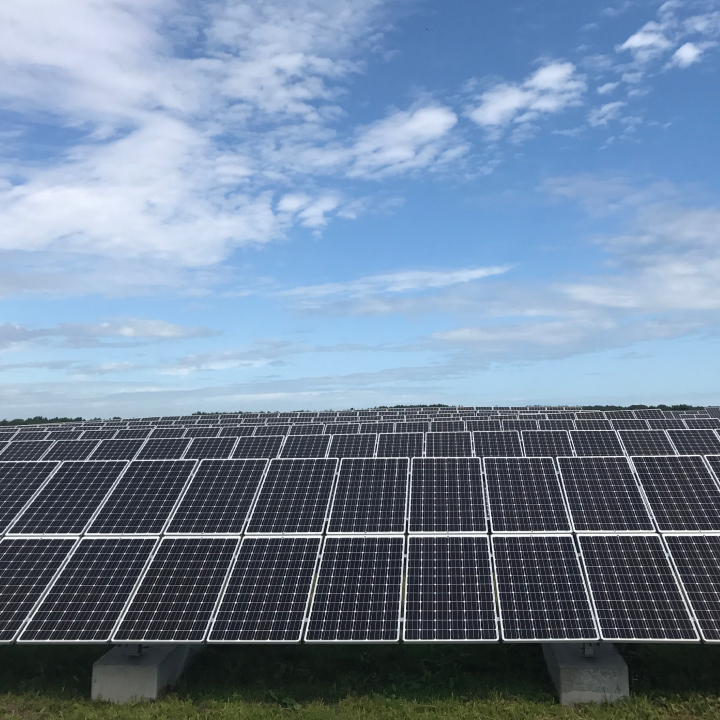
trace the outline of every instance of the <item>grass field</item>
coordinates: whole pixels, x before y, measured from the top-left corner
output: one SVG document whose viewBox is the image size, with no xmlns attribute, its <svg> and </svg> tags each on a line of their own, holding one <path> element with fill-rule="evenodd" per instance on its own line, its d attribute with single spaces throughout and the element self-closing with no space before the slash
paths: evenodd
<svg viewBox="0 0 720 720">
<path fill-rule="evenodd" d="M 302 646 L 288 647 L 226 646 L 206 648 L 178 686 L 161 701 L 130 706 L 117 706 L 89 701 L 91 662 L 107 651 L 107 647 L 68 646 L 42 647 L 5 646 L 0 648 L 0 717 L 86 719 L 114 718 L 163 719 L 209 719 L 302 718 L 392 719 L 476 718 L 481 720 L 574 717 L 611 719 L 720 718 L 720 646 L 618 645 L 630 668 L 632 698 L 622 704 L 603 706 L 590 705 L 572 709 L 558 706 L 539 645 L 445 646 Z"/>
</svg>

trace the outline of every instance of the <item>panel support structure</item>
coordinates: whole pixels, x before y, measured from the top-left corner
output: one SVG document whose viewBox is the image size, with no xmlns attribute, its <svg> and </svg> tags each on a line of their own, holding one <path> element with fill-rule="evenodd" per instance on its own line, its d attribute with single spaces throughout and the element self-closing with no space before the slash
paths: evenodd
<svg viewBox="0 0 720 720">
<path fill-rule="evenodd" d="M 136 702 L 144 700 L 157 699 L 163 689 L 176 683 L 202 645 L 176 644 L 142 646 L 142 652 L 138 653 L 138 644 L 116 646 L 93 664 L 91 696 L 93 700 L 99 700 L 120 703 Z"/>
<path fill-rule="evenodd" d="M 601 643 L 587 647 L 582 644 L 558 643 L 544 643 L 543 653 L 550 674 L 559 694 L 560 704 L 565 705 L 593 702 L 615 702 L 629 696 L 629 682 L 627 665 L 615 647 L 609 643 Z"/>
</svg>

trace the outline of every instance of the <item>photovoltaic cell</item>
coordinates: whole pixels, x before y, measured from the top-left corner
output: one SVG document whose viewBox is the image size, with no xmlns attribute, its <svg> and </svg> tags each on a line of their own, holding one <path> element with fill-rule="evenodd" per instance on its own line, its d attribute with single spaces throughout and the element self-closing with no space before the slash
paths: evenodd
<svg viewBox="0 0 720 720">
<path fill-rule="evenodd" d="M 92 453 L 99 441 L 89 440 L 62 440 L 57 442 L 44 457 L 45 460 L 53 461 L 54 460 L 60 461 L 69 460 L 84 460 Z"/>
<path fill-rule="evenodd" d="M 8 642 L 12 641 L 28 615 L 65 559 L 75 543 L 72 539 L 17 539 L 4 538 L 0 544 L 0 642 Z"/>
<path fill-rule="evenodd" d="M 189 460 L 139 461 L 131 462 L 119 485 L 110 495 L 87 532 L 99 534 L 126 533 L 146 534 L 159 533 L 195 466 L 195 461 Z"/>
<path fill-rule="evenodd" d="M 231 425 L 222 427 L 220 433 L 220 437 L 248 437 L 253 435 L 255 428 L 252 426 Z"/>
<path fill-rule="evenodd" d="M 395 425 L 395 433 L 424 433 L 429 431 L 430 425 L 428 421 L 423 420 L 421 421 L 417 421 L 397 422 Z"/>
<path fill-rule="evenodd" d="M 589 581 L 591 594 L 598 618 L 602 639 L 614 641 L 633 640 L 698 640 L 697 633 L 658 535 L 631 535 L 601 536 L 579 535 L 578 539 Z"/>
<path fill-rule="evenodd" d="M 716 434 L 711 430 L 707 429 L 701 430 L 670 430 L 667 432 L 680 455 L 703 455 L 716 454 L 720 453 L 720 440 Z"/>
<path fill-rule="evenodd" d="M 664 431 L 658 430 L 647 430 L 645 431 L 619 431 L 619 435 L 627 452 L 627 456 L 654 455 L 676 455 L 675 451 L 667 436 Z"/>
<path fill-rule="evenodd" d="M 243 541 L 208 637 L 209 642 L 296 642 L 300 641 L 321 542 L 320 537 L 273 537 L 259 538 L 245 537 Z"/>
<path fill-rule="evenodd" d="M 422 537 L 410 536 L 408 551 L 407 584 L 405 598 L 405 622 L 403 639 L 407 641 L 497 641 L 498 635 L 488 538 L 484 536 Z"/>
<path fill-rule="evenodd" d="M 648 419 L 648 424 L 650 429 L 679 429 L 684 430 L 686 427 L 683 421 L 680 419 L 663 418 L 665 419 Z"/>
<path fill-rule="evenodd" d="M 202 461 L 168 526 L 167 533 L 241 533 L 252 501 L 259 486 L 268 461 L 264 459 L 250 460 L 206 460 Z"/>
<path fill-rule="evenodd" d="M 466 429 L 469 431 L 502 431 L 502 424 L 500 420 L 466 420 Z"/>
<path fill-rule="evenodd" d="M 560 472 L 575 530 L 589 532 L 638 531 L 652 532 L 655 528 L 647 509 L 629 463 L 625 457 L 561 457 L 559 461 Z"/>
<path fill-rule="evenodd" d="M 538 420 L 539 431 L 544 431 L 575 430 L 574 421 L 569 419 L 551 419 L 547 420 Z"/>
<path fill-rule="evenodd" d="M 533 419 L 502 419 L 503 430 L 513 430 L 517 431 L 528 430 L 537 430 L 538 428 L 537 421 Z"/>
<path fill-rule="evenodd" d="M 181 438 L 185 433 L 185 427 L 156 427 L 152 432 L 151 436 L 153 439 L 164 438 Z"/>
<path fill-rule="evenodd" d="M 330 514 L 328 532 L 337 533 L 383 533 L 404 532 L 408 480 L 409 460 L 405 458 L 370 458 L 350 459 L 346 458 L 341 461 L 337 484 Z"/>
<path fill-rule="evenodd" d="M 613 419 L 611 422 L 614 429 L 628 431 L 638 430 L 639 431 L 648 429 L 648 425 L 646 421 L 642 419 Z"/>
<path fill-rule="evenodd" d="M 272 461 L 265 477 L 247 527 L 247 532 L 268 534 L 297 533 L 322 533 L 331 495 L 334 477 L 338 461 L 334 459 L 277 459 Z"/>
<path fill-rule="evenodd" d="M 235 444 L 235 437 L 222 437 L 220 438 L 197 438 L 193 440 L 190 446 L 183 456 L 184 459 L 196 459 L 213 458 L 220 459 L 229 458 Z"/>
<path fill-rule="evenodd" d="M 426 434 L 426 456 L 431 457 L 471 457 L 473 454 L 471 442 L 471 433 L 466 431 L 461 432 L 430 432 Z"/>
<path fill-rule="evenodd" d="M 0 534 L 4 533 L 8 526 L 27 503 L 42 484 L 59 465 L 55 462 L 0 462 Z"/>
<path fill-rule="evenodd" d="M 302 435 L 320 435 L 324 433 L 324 425 L 320 423 L 299 423 L 301 424 L 296 424 L 291 427 L 289 435 L 291 436 Z"/>
<path fill-rule="evenodd" d="M 403 567 L 404 537 L 326 537 L 304 640 L 311 642 L 352 641 L 399 641 L 401 591 Z"/>
<path fill-rule="evenodd" d="M 700 456 L 689 456 L 653 457 L 643 456 L 632 459 L 651 508 L 661 531 L 720 530 L 720 490 Z"/>
<path fill-rule="evenodd" d="M 460 420 L 436 420 L 431 422 L 430 431 L 434 433 L 439 432 L 463 432 L 466 430 L 464 421 Z"/>
<path fill-rule="evenodd" d="M 290 427 L 289 425 L 284 425 L 272 424 L 274 425 L 260 426 L 254 427 L 254 436 L 258 437 L 265 436 L 283 436 L 289 433 Z"/>
<path fill-rule="evenodd" d="M 349 434 L 358 433 L 360 429 L 360 425 L 357 423 L 330 423 L 325 426 L 325 434 Z"/>
<path fill-rule="evenodd" d="M 423 434 L 419 432 L 407 433 L 397 433 L 380 434 L 376 453 L 378 457 L 408 457 L 423 456 Z"/>
<path fill-rule="evenodd" d="M 487 532 L 487 525 L 482 480 L 482 470 L 480 458 L 414 458 L 412 462 L 409 519 L 409 532 Z"/>
<path fill-rule="evenodd" d="M 268 436 L 260 437 L 255 436 L 251 437 L 243 437 L 239 438 L 233 452 L 233 458 L 276 458 L 283 440 L 283 436 Z"/>
<path fill-rule="evenodd" d="M 153 539 L 132 539 L 124 538 L 110 539 L 86 538 L 81 541 L 39 607 L 34 613 L 18 640 L 22 642 L 108 642 L 114 627 L 157 541 Z"/>
<path fill-rule="evenodd" d="M 181 458 L 186 449 L 190 443 L 190 439 L 181 438 L 155 439 L 150 438 L 145 443 L 137 456 L 137 460 L 169 460 Z"/>
<path fill-rule="evenodd" d="M 119 429 L 116 435 L 116 439 L 124 440 L 143 439 L 147 438 L 153 430 L 149 427 L 145 428 L 139 427 L 138 428 L 126 429 Z"/>
<path fill-rule="evenodd" d="M 190 438 L 215 438 L 220 434 L 221 428 L 220 426 L 205 426 L 203 427 L 194 427 L 186 429 L 185 437 Z"/>
<path fill-rule="evenodd" d="M 569 532 L 571 528 L 563 498 L 560 484 L 551 458 L 484 458 L 484 464 L 489 500 L 489 512 L 493 532 Z"/>
<path fill-rule="evenodd" d="M 703 640 L 710 642 L 720 642 L 720 535 L 666 535 L 665 539 L 698 624 Z"/>
<path fill-rule="evenodd" d="M 92 461 L 73 461 L 63 463 L 43 489 L 9 529 L 12 534 L 74 534 L 81 533 L 116 481 L 125 468 L 126 463 L 119 461 L 98 462 Z"/>
<path fill-rule="evenodd" d="M 80 430 L 73 431 L 65 430 L 57 430 L 49 433 L 47 439 L 52 440 L 76 440 L 80 438 L 82 431 Z"/>
<path fill-rule="evenodd" d="M 548 431 L 539 430 L 541 431 L 522 431 L 522 437 L 526 455 L 536 457 L 547 457 L 570 456 L 574 455 L 572 446 L 567 432 L 562 430 Z"/>
<path fill-rule="evenodd" d="M 113 439 L 111 440 L 103 440 L 90 457 L 93 460 L 129 460 L 133 459 L 143 444 L 144 440 L 121 440 Z"/>
<path fill-rule="evenodd" d="M 333 436 L 328 456 L 337 458 L 350 457 L 373 457 L 376 443 L 377 436 L 373 434 L 350 434 L 346 435 L 335 435 Z"/>
<path fill-rule="evenodd" d="M 499 432 L 491 431 L 486 432 L 475 432 L 474 436 L 475 454 L 479 457 L 521 457 L 524 455 L 519 433 L 516 431 L 503 431 Z"/>
<path fill-rule="evenodd" d="M 615 431 L 590 430 L 588 431 L 578 430 L 570 433 L 574 447 L 578 456 L 624 456 L 624 450 Z"/>
<path fill-rule="evenodd" d="M 110 439 L 114 437 L 117 431 L 110 429 L 106 430 L 101 429 L 97 430 L 88 430 L 83 433 L 83 440 L 101 440 Z"/>
<path fill-rule="evenodd" d="M 22 441 L 14 440 L 7 445 L 0 455 L 0 461 L 30 461 L 39 460 L 47 451 L 53 443 L 53 441 L 34 440 L 32 441 Z"/>
<path fill-rule="evenodd" d="M 173 641 L 203 642 L 217 600 L 239 540 L 235 538 L 164 538 L 142 579 L 113 637 L 114 642 Z"/>
<path fill-rule="evenodd" d="M 360 433 L 372 433 L 376 434 L 383 433 L 390 433 L 394 432 L 394 423 L 390 422 L 367 422 L 360 425 Z"/>
<path fill-rule="evenodd" d="M 598 632 L 572 536 L 568 535 L 544 536 L 504 536 L 494 535 L 491 539 L 495 563 L 502 634 L 503 640 L 520 641 L 563 640 L 590 641 L 598 639 Z"/>
</svg>

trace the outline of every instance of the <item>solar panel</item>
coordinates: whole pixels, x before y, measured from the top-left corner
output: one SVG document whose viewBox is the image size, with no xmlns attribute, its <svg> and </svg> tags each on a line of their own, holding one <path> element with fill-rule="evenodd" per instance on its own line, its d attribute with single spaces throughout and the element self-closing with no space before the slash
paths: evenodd
<svg viewBox="0 0 720 720">
<path fill-rule="evenodd" d="M 615 431 L 599 431 L 574 431 L 570 433 L 572 441 L 578 456 L 624 456 L 624 450 Z"/>
<path fill-rule="evenodd" d="M 598 632 L 572 535 L 538 536 L 509 536 L 493 535 L 491 539 L 496 573 L 502 639 L 512 641 L 538 641 L 559 640 L 592 641 L 598 639 Z"/>
<path fill-rule="evenodd" d="M 284 438 L 281 436 L 270 436 L 260 437 L 254 436 L 252 437 L 243 437 L 239 438 L 232 456 L 234 458 L 273 458 L 277 456 Z"/>
<path fill-rule="evenodd" d="M 632 458 L 641 483 L 661 531 L 720 530 L 720 489 L 700 456 L 688 456 L 652 457 L 644 456 Z"/>
<path fill-rule="evenodd" d="M 101 440 L 110 439 L 114 437 L 117 431 L 110 429 L 107 430 L 101 429 L 98 430 L 88 430 L 83 433 L 83 439 L 86 440 L 94 439 L 95 440 Z"/>
<path fill-rule="evenodd" d="M 575 426 L 576 430 L 607 430 L 611 431 L 614 429 L 611 422 L 609 420 L 601 419 L 577 419 L 575 422 Z"/>
<path fill-rule="evenodd" d="M 466 420 L 466 429 L 469 431 L 502 431 L 502 424 L 500 420 Z"/>
<path fill-rule="evenodd" d="M 0 642 L 9 642 L 13 640 L 26 618 L 65 559 L 75 543 L 73 539 L 35 539 L 5 538 L 0 543 Z"/>
<path fill-rule="evenodd" d="M 258 437 L 261 436 L 283 436 L 289 433 L 290 427 L 289 425 L 284 425 L 272 424 L 274 425 L 260 426 L 256 426 L 254 429 L 254 436 Z"/>
<path fill-rule="evenodd" d="M 378 457 L 411 457 L 423 455 L 423 433 L 397 433 L 387 434 L 383 433 L 379 435 L 377 449 L 376 453 Z"/>
<path fill-rule="evenodd" d="M 236 441 L 234 437 L 222 437 L 218 438 L 199 438 L 193 439 L 190 446 L 183 456 L 184 459 L 198 459 L 211 458 L 222 459 L 230 457 Z"/>
<path fill-rule="evenodd" d="M 76 440 L 81 437 L 82 431 L 80 430 L 57 430 L 49 433 L 47 439 L 54 440 Z"/>
<path fill-rule="evenodd" d="M 486 432 L 474 432 L 474 438 L 475 454 L 479 457 L 521 457 L 524 455 L 518 431 L 503 431 L 499 432 L 491 431 Z"/>
<path fill-rule="evenodd" d="M 350 434 L 346 435 L 334 435 L 328 453 L 329 457 L 343 458 L 344 457 L 373 457 L 376 443 L 377 436 L 373 434 Z"/>
<path fill-rule="evenodd" d="M 113 439 L 111 440 L 103 440 L 89 458 L 93 460 L 129 460 L 133 459 L 143 444 L 144 440 L 123 440 Z"/>
<path fill-rule="evenodd" d="M 304 423 L 291 426 L 289 436 L 303 435 L 319 435 L 324 433 L 324 425 L 320 423 Z"/>
<path fill-rule="evenodd" d="M 28 431 L 24 429 L 20 429 L 14 440 L 24 441 L 47 440 L 49 435 L 47 432 L 34 430 Z"/>
<path fill-rule="evenodd" d="M 286 458 L 325 458 L 330 442 L 331 436 L 327 435 L 308 435 L 304 436 L 287 436 L 279 457 Z"/>
<path fill-rule="evenodd" d="M 503 430 L 507 431 L 512 430 L 518 431 L 527 430 L 537 430 L 538 428 L 537 421 L 529 419 L 502 419 Z"/>
<path fill-rule="evenodd" d="M 190 443 L 190 439 L 180 438 L 156 439 L 150 438 L 145 443 L 137 455 L 138 460 L 168 460 L 181 458 Z"/>
<path fill-rule="evenodd" d="M 208 642 L 300 642 L 321 543 L 321 537 L 245 537 L 243 541 L 208 637 Z"/>
<path fill-rule="evenodd" d="M 691 429 L 715 429 L 720 428 L 720 420 L 716 418 L 689 418 L 687 416 L 684 420 L 687 427 Z"/>
<path fill-rule="evenodd" d="M 538 426 L 540 431 L 551 431 L 574 430 L 575 428 L 574 421 L 569 419 L 550 419 L 548 420 L 538 420 Z"/>
<path fill-rule="evenodd" d="M 115 437 L 122 440 L 143 439 L 147 438 L 151 433 L 153 429 L 152 427 L 147 427 L 145 428 L 140 427 L 132 429 L 119 429 Z"/>
<path fill-rule="evenodd" d="M 90 455 L 97 445 L 99 441 L 91 440 L 60 440 L 54 445 L 44 457 L 45 460 L 53 461 L 54 460 L 60 461 L 67 460 L 84 460 Z"/>
<path fill-rule="evenodd" d="M 645 420 L 639 419 L 615 419 L 610 422 L 615 430 L 623 430 L 627 431 L 640 430 L 647 430 L 649 426 Z"/>
<path fill-rule="evenodd" d="M 195 466 L 195 461 L 186 460 L 142 461 L 138 460 L 131 462 L 120 483 L 110 495 L 87 532 L 98 534 L 129 533 L 143 534 L 160 533 L 180 494 Z"/>
<path fill-rule="evenodd" d="M 395 433 L 424 433 L 429 431 L 430 423 L 427 421 L 410 421 L 406 422 L 397 422 L 395 425 Z"/>
<path fill-rule="evenodd" d="M 125 468 L 126 463 L 119 461 L 96 462 L 92 461 L 73 461 L 63 463 L 44 487 L 10 528 L 9 532 L 16 534 L 76 534 L 82 532 L 103 500 L 116 482 Z"/>
<path fill-rule="evenodd" d="M 644 640 L 697 640 L 698 636 L 667 556 L 657 535 L 616 535 L 612 536 L 578 535 L 579 545 L 589 581 L 592 598 L 599 624 L 602 639 L 611 641 Z"/>
<path fill-rule="evenodd" d="M 152 432 L 151 437 L 155 439 L 162 438 L 181 438 L 185 433 L 185 427 L 156 427 Z"/>
<path fill-rule="evenodd" d="M 720 642 L 720 535 L 664 535 L 666 543 L 691 607 L 702 637 L 707 642 Z"/>
<path fill-rule="evenodd" d="M 162 540 L 113 636 L 113 642 L 180 641 L 202 642 L 204 638 L 239 540 L 235 538 L 181 538 L 175 537 Z"/>
<path fill-rule="evenodd" d="M 221 430 L 220 426 L 205 426 L 201 427 L 196 427 L 186 428 L 185 437 L 190 438 L 214 438 L 218 436 Z"/>
<path fill-rule="evenodd" d="M 306 642 L 361 641 L 381 642 L 386 641 L 395 642 L 399 641 L 404 542 L 404 537 L 357 537 L 327 537 L 325 541 L 305 634 Z"/>
<path fill-rule="evenodd" d="M 41 486 L 58 466 L 57 462 L 0 462 L 0 534 L 4 533 L 8 526 Z"/>
<path fill-rule="evenodd" d="M 220 433 L 220 437 L 248 437 L 253 435 L 255 428 L 252 426 L 231 425 L 222 427 Z"/>
<path fill-rule="evenodd" d="M 434 433 L 437 432 L 464 432 L 466 429 L 464 421 L 460 420 L 435 420 L 430 423 L 430 431 Z"/>
<path fill-rule="evenodd" d="M 0 455 L 0 461 L 29 461 L 40 460 L 54 442 L 52 441 L 44 441 L 40 440 L 28 441 L 22 441 L 14 440 L 7 445 Z"/>
<path fill-rule="evenodd" d="M 574 452 L 567 432 L 559 430 L 555 431 L 541 431 L 522 431 L 522 437 L 526 456 L 545 457 L 572 456 Z"/>
<path fill-rule="evenodd" d="M 337 463 L 337 459 L 276 459 L 271 462 L 248 524 L 247 532 L 266 534 L 297 533 L 322 533 L 330 500 Z"/>
<path fill-rule="evenodd" d="M 357 423 L 330 423 L 325 426 L 325 434 L 347 434 L 358 433 L 360 429 L 360 425 Z"/>
<path fill-rule="evenodd" d="M 464 432 L 430 432 L 426 434 L 426 456 L 431 457 L 469 457 L 473 456 L 470 432 L 462 431 Z"/>
<path fill-rule="evenodd" d="M 645 431 L 618 431 L 628 456 L 653 455 L 676 455 L 675 451 L 667 436 L 664 431 L 658 430 L 649 430 Z"/>
<path fill-rule="evenodd" d="M 264 459 L 248 460 L 234 459 L 236 460 L 203 460 L 193 477 L 167 528 L 168 533 L 238 533 L 242 532 L 252 501 L 258 489 L 268 461 Z"/>
<path fill-rule="evenodd" d="M 483 490 L 481 461 L 477 458 L 414 458 L 412 462 L 409 510 L 409 532 L 487 532 L 487 523 Z"/>
<path fill-rule="evenodd" d="M 383 533 L 404 532 L 405 526 L 409 462 L 408 458 L 368 458 L 350 459 L 346 458 L 341 461 L 336 490 L 332 503 L 328 528 L 329 533 Z"/>
<path fill-rule="evenodd" d="M 360 424 L 360 433 L 372 433 L 376 434 L 383 433 L 390 433 L 394 432 L 394 422 L 368 422 Z"/>
<path fill-rule="evenodd" d="M 569 532 L 571 528 L 561 489 L 552 458 L 483 458 L 488 493 L 490 522 L 493 532 Z"/>
<path fill-rule="evenodd" d="M 697 430 L 669 430 L 668 433 L 674 446 L 681 455 L 703 455 L 716 454 L 720 453 L 720 440 L 716 434 L 711 430 L 707 429 L 701 429 Z"/>
<path fill-rule="evenodd" d="M 108 642 L 118 619 L 157 542 L 156 538 L 85 538 L 79 544 L 38 608 L 33 614 L 19 638 L 19 642 Z"/>
<path fill-rule="evenodd" d="M 498 639 L 497 622 L 488 538 L 484 536 L 461 537 L 411 536 L 409 541 L 403 641 L 492 641 Z"/>
<path fill-rule="evenodd" d="M 681 419 L 665 418 L 663 419 L 648 419 L 648 424 L 650 429 L 679 429 L 684 430 L 686 427 L 684 423 Z"/>
<path fill-rule="evenodd" d="M 561 457 L 559 461 L 560 472 L 575 530 L 590 532 L 635 531 L 654 531 L 654 526 L 628 461 L 625 457 Z"/>
</svg>

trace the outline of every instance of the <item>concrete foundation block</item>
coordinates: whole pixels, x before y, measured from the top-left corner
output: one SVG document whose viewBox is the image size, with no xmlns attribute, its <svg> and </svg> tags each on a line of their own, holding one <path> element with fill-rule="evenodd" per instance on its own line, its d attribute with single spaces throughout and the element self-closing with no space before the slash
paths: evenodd
<svg viewBox="0 0 720 720">
<path fill-rule="evenodd" d="M 144 700 L 156 699 L 163 689 L 176 683 L 201 645 L 175 645 L 155 645 L 143 646 L 142 652 L 138 655 L 129 654 L 131 648 L 122 645 L 116 646 L 93 664 L 91 694 L 92 700 L 102 700 L 117 703 L 125 703 Z"/>
<path fill-rule="evenodd" d="M 560 704 L 565 705 L 593 702 L 614 702 L 629 696 L 629 679 L 627 665 L 615 647 L 608 643 L 593 645 L 593 656 L 585 656 L 583 644 L 548 643 L 543 645 L 543 652 L 549 672 L 559 694 Z"/>
</svg>

